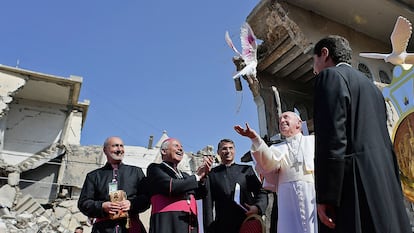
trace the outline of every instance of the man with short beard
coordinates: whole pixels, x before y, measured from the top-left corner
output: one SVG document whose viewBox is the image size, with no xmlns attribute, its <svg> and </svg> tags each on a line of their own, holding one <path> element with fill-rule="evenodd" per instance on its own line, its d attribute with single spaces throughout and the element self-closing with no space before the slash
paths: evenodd
<svg viewBox="0 0 414 233">
<path fill-rule="evenodd" d="M 95 170 L 88 173 L 84 182 L 78 202 L 78 207 L 81 212 L 87 216 L 95 219 L 91 233 L 132 233 L 145 233 L 146 231 L 141 222 L 138 214 L 149 208 L 149 198 L 144 193 L 145 176 L 141 168 L 121 163 L 124 156 L 124 145 L 122 139 L 118 137 L 109 137 L 104 141 L 103 151 L 106 155 L 107 161 L 104 167 Z M 125 191 L 126 197 L 123 201 L 121 197 L 119 201 L 110 201 L 110 195 L 119 194 L 123 194 Z"/>
</svg>

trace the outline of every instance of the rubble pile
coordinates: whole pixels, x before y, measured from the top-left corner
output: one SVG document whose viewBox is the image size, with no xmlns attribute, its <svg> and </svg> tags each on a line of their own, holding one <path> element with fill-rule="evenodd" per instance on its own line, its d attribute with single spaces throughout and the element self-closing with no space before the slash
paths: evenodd
<svg viewBox="0 0 414 233">
<path fill-rule="evenodd" d="M 8 183 L 0 187 L 0 233 L 31 233 L 35 232 L 42 233 L 72 233 L 76 227 L 81 226 L 84 228 L 84 232 L 87 233 L 91 231 L 91 227 L 86 216 L 81 213 L 77 207 L 77 200 L 73 200 L 65 198 L 55 200 L 54 203 L 48 205 L 45 208 L 29 195 L 22 196 L 18 185 L 19 181 L 19 176 L 12 173 L 8 174 Z"/>
<path fill-rule="evenodd" d="M 72 233 L 76 227 L 81 226 L 84 228 L 84 232 L 86 233 L 91 231 L 91 227 L 88 221 L 88 218 L 79 211 L 77 207 L 77 200 L 59 200 L 49 209 L 45 209 L 37 203 L 28 195 L 18 200 L 18 204 L 12 208 L 2 205 L 0 207 L 0 232 L 21 233 L 37 232 L 42 233 L 53 233 L 57 232 L 62 233 Z M 25 202 L 23 205 L 19 204 Z M 0 190 L 1 193 L 3 186 Z"/>
</svg>

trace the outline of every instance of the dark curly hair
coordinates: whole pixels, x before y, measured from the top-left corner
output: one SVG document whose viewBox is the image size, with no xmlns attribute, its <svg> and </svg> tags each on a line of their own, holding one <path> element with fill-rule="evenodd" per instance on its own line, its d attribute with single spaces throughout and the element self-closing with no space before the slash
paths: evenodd
<svg viewBox="0 0 414 233">
<path fill-rule="evenodd" d="M 351 64 L 352 54 L 352 50 L 349 44 L 348 40 L 341 36 L 335 35 L 330 35 L 322 39 L 314 46 L 314 51 L 312 52 L 318 56 L 321 56 L 321 51 L 323 47 L 327 48 L 329 51 L 329 55 L 332 59 L 335 64 L 337 64 L 341 62 L 345 62 L 346 63 Z"/>
</svg>

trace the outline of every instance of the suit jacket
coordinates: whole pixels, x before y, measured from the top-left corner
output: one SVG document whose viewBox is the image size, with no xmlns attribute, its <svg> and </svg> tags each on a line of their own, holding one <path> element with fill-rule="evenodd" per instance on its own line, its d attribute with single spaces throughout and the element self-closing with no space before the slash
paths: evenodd
<svg viewBox="0 0 414 233">
<path fill-rule="evenodd" d="M 201 182 L 197 181 L 194 175 L 190 176 L 190 175 L 182 171 L 183 178 L 177 178 L 175 172 L 164 164 L 153 163 L 148 166 L 147 170 L 148 188 L 149 195 L 152 196 L 156 194 L 160 194 L 168 196 L 177 196 L 181 197 L 185 200 L 189 194 L 194 195 L 196 199 L 200 199 L 204 197 L 207 191 L 205 185 Z"/>
<path fill-rule="evenodd" d="M 386 125 L 386 106 L 381 92 L 365 75 L 346 64 L 324 69 L 316 78 L 315 87 L 314 118 L 315 138 L 316 142 L 315 151 L 315 175 L 317 202 L 334 205 L 336 209 L 336 232 L 351 232 L 355 233 L 364 232 L 411 232 L 410 226 L 403 201 L 403 195 L 401 190 L 398 166 Z"/>
<path fill-rule="evenodd" d="M 226 233 L 237 233 L 243 221 L 246 217 L 245 212 L 241 207 L 237 205 L 234 199 L 235 184 L 238 183 L 240 186 L 240 203 L 243 204 L 256 205 L 259 210 L 259 215 L 264 214 L 267 206 L 267 193 L 262 189 L 262 185 L 251 166 L 247 165 L 232 164 L 231 166 L 220 165 L 212 169 L 208 176 L 207 186 L 209 191 L 207 196 L 203 202 L 205 232 L 212 232 L 217 233 L 221 232 Z M 213 206 L 215 209 L 215 219 L 213 219 Z"/>
<path fill-rule="evenodd" d="M 159 164 L 153 163 L 147 167 L 148 189 L 149 196 L 154 197 L 155 195 L 164 197 L 164 200 L 169 199 L 171 202 L 176 204 L 181 201 L 185 201 L 186 204 L 196 205 L 194 199 L 190 197 L 192 196 L 196 199 L 200 199 L 204 197 L 207 191 L 205 185 L 201 182 L 197 181 L 195 176 L 182 172 L 178 174 L 170 167 L 164 163 Z M 160 203 L 153 203 L 153 210 L 151 216 L 149 233 L 173 233 L 196 232 L 198 231 L 197 210 L 193 210 L 189 211 L 188 208 L 177 209 L 177 208 L 166 211 L 154 211 L 154 206 L 156 207 L 160 205 Z M 163 198 L 152 198 L 151 200 L 155 202 Z"/>
<path fill-rule="evenodd" d="M 95 170 L 88 173 L 84 182 L 78 202 L 78 207 L 80 211 L 88 217 L 104 219 L 109 215 L 102 210 L 102 203 L 110 200 L 109 197 L 109 189 L 108 184 L 113 180 L 113 170 L 111 165 L 108 163 L 103 167 Z M 131 203 L 131 205 L 129 213 L 130 217 L 137 218 L 138 213 L 142 212 L 148 209 L 150 204 L 149 199 L 145 194 L 145 176 L 141 168 L 120 163 L 118 170 L 118 189 L 126 191 L 127 198 Z M 125 224 L 127 219 L 121 219 L 119 220 L 107 220 L 94 223 L 93 232 L 112 232 L 117 224 L 121 227 L 120 232 L 126 232 Z"/>
</svg>

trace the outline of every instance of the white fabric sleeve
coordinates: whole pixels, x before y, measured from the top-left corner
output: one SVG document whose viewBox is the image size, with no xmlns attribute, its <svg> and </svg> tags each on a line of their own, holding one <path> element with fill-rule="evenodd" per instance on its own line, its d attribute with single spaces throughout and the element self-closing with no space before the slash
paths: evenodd
<svg viewBox="0 0 414 233">
<path fill-rule="evenodd" d="M 273 150 L 267 146 L 267 144 L 259 137 L 255 137 L 257 138 L 252 139 L 251 153 L 254 160 L 256 164 L 256 168 L 259 172 L 263 174 L 268 173 L 273 171 L 277 171 L 280 167 L 280 162 L 282 155 L 281 153 L 276 150 Z"/>
</svg>

